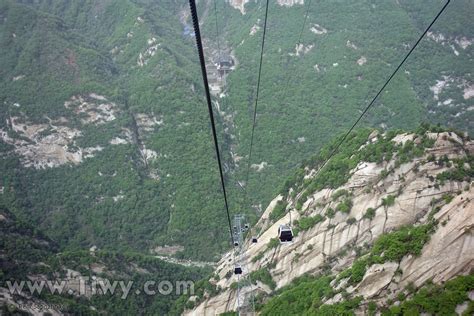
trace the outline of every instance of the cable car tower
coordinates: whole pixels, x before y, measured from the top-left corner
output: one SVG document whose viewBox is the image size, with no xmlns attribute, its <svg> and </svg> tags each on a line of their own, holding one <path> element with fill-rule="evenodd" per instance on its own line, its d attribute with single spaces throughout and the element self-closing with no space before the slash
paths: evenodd
<svg viewBox="0 0 474 316">
<path fill-rule="evenodd" d="M 242 257 L 244 253 L 243 248 L 244 237 L 249 228 L 249 224 L 246 223 L 244 215 L 238 214 L 234 216 L 233 222 L 234 250 L 235 262 L 234 273 L 237 277 L 237 311 L 240 316 L 255 316 L 254 299 L 252 285 L 248 271 L 245 267 L 246 258 Z"/>
</svg>

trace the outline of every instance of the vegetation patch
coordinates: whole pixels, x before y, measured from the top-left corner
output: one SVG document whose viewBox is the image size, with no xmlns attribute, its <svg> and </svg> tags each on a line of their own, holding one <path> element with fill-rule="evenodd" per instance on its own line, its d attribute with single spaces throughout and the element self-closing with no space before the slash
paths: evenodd
<svg viewBox="0 0 474 316">
<path fill-rule="evenodd" d="M 340 212 L 348 214 L 351 211 L 353 204 L 352 200 L 350 198 L 346 198 L 336 206 L 336 210 Z"/>
<path fill-rule="evenodd" d="M 316 224 L 321 222 L 325 220 L 325 217 L 319 214 L 317 214 L 317 215 L 309 217 L 302 217 L 299 219 L 294 221 L 294 224 L 296 228 L 301 231 L 305 231 L 310 229 L 316 225 Z"/>
<path fill-rule="evenodd" d="M 398 262 L 406 255 L 411 254 L 416 256 L 420 254 L 424 245 L 429 239 L 432 232 L 434 232 L 435 226 L 434 222 L 426 225 L 416 226 L 405 226 L 396 231 L 380 236 L 374 243 L 373 247 L 368 255 L 355 261 L 350 269 L 345 270 L 339 274 L 338 279 L 350 278 L 349 281 L 350 284 L 357 284 L 362 280 L 368 267 L 376 263 L 380 264 L 391 261 Z"/>
<path fill-rule="evenodd" d="M 472 178 L 474 178 L 474 155 L 469 155 L 466 157 L 461 159 L 457 159 L 453 161 L 455 166 L 453 169 L 445 171 L 437 175 L 436 179 L 442 184 L 446 181 L 459 181 L 457 182 L 466 181 L 470 182 Z"/>
<path fill-rule="evenodd" d="M 459 276 L 443 285 L 438 285 L 429 283 L 423 287 L 409 299 L 401 302 L 400 306 L 393 306 L 388 309 L 382 310 L 382 315 L 387 316 L 410 315 L 419 315 L 423 313 L 427 313 L 431 315 L 456 315 L 455 310 L 456 306 L 465 302 L 469 302 L 468 293 L 474 289 L 474 275 Z M 461 315 L 471 315 L 474 310 L 472 302 L 468 305 L 468 309 Z"/>
<path fill-rule="evenodd" d="M 368 208 L 365 213 L 363 217 L 364 218 L 368 219 L 370 220 L 374 218 L 376 214 L 376 210 L 373 208 Z"/>
<path fill-rule="evenodd" d="M 296 280 L 290 285 L 278 291 L 277 295 L 268 301 L 261 311 L 261 315 L 280 315 L 284 314 L 289 315 L 301 315 L 305 313 L 309 313 L 314 314 L 322 304 L 323 299 L 331 297 L 335 294 L 330 284 L 331 280 L 328 276 L 317 278 L 306 276 Z"/>
<path fill-rule="evenodd" d="M 311 276 L 303 276 L 296 279 L 289 285 L 277 291 L 276 295 L 267 302 L 261 309 L 261 315 L 325 315 L 329 316 L 336 315 L 355 315 L 354 311 L 359 305 L 362 299 L 358 297 L 346 300 L 342 302 L 330 305 L 323 304 L 323 300 L 333 297 L 336 293 L 330 285 L 332 278 L 328 276 L 315 277 Z"/>
<path fill-rule="evenodd" d="M 275 289 L 277 284 L 276 284 L 267 268 L 261 268 L 261 269 L 251 272 L 249 278 L 255 285 L 257 280 L 269 286 L 271 290 Z"/>
<path fill-rule="evenodd" d="M 283 201 L 279 200 L 272 211 L 269 216 L 270 220 L 274 222 L 278 220 L 283 217 L 286 212 L 286 208 L 288 204 L 286 201 Z"/>
<path fill-rule="evenodd" d="M 332 200 L 335 201 L 340 197 L 343 196 L 348 196 L 350 195 L 349 191 L 348 191 L 344 189 L 341 189 L 337 191 L 332 195 Z"/>
<path fill-rule="evenodd" d="M 351 218 L 348 218 L 346 222 L 348 225 L 352 225 L 356 223 L 358 221 L 353 217 L 349 217 Z"/>
<path fill-rule="evenodd" d="M 338 149 L 338 150 L 327 163 L 317 176 L 311 179 L 304 179 L 305 173 L 305 169 L 310 170 L 317 169 L 331 154 L 343 136 L 338 137 L 331 143 L 325 146 L 320 150 L 319 154 L 304 162 L 302 166 L 285 182 L 281 193 L 286 196 L 290 188 L 301 191 L 305 189 L 305 195 L 309 195 L 324 188 L 337 188 L 344 184 L 350 178 L 350 170 L 356 167 L 360 161 L 380 163 L 391 160 L 392 158 L 397 157 L 396 166 L 403 164 L 423 155 L 426 148 L 431 148 L 435 141 L 424 135 L 428 132 L 433 132 L 446 131 L 441 128 L 427 124 L 422 124 L 414 133 L 419 137 L 417 141 L 407 141 L 403 144 L 397 144 L 391 140 L 402 131 L 394 130 L 386 132 L 384 136 L 378 136 L 377 141 L 367 144 L 368 137 L 374 131 L 369 129 L 362 129 L 352 132 L 345 140 L 344 146 Z M 333 200 L 348 194 L 345 190 L 338 190 L 333 196 Z M 388 170 L 382 171 L 382 177 L 386 176 L 391 172 Z M 446 175 L 447 178 L 455 175 Z"/>
<path fill-rule="evenodd" d="M 265 252 L 263 251 L 257 254 L 257 255 L 253 257 L 251 261 L 254 263 L 262 259 L 264 255 Z"/>
<path fill-rule="evenodd" d="M 382 205 L 386 207 L 393 206 L 395 203 L 395 196 L 391 195 L 386 196 L 388 197 L 382 198 Z"/>
<path fill-rule="evenodd" d="M 267 246 L 268 251 L 269 250 L 277 247 L 281 244 L 280 243 L 278 238 L 271 238 Z"/>
</svg>

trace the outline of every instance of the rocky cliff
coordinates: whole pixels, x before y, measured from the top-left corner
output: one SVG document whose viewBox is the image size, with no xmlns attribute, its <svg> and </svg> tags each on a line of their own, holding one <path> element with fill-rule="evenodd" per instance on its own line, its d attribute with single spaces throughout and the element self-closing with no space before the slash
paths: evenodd
<svg viewBox="0 0 474 316">
<path fill-rule="evenodd" d="M 377 308 L 390 307 L 407 287 L 417 289 L 428 283 L 441 284 L 459 275 L 471 275 L 474 268 L 474 191 L 472 177 L 474 142 L 452 132 L 436 132 L 424 131 L 420 133 L 394 133 L 390 135 L 371 132 L 354 152 L 333 159 L 352 159 L 357 165 L 346 174 L 342 186 L 312 190 L 321 186 L 313 181 L 324 181 L 318 173 L 318 163 L 304 165 L 299 176 L 290 187 L 271 202 L 254 228 L 253 233 L 260 232 L 257 243 L 246 242 L 241 257 L 245 275 L 250 276 L 252 285 L 240 287 L 240 295 L 255 296 L 258 304 L 264 304 L 274 294 L 273 286 L 280 295 L 296 279 L 305 275 L 319 276 L 326 275 L 331 277 L 331 294 L 323 298 L 323 303 L 328 305 L 342 302 L 355 297 L 362 298 L 355 313 L 366 314 L 368 301 L 377 303 Z M 211 315 L 237 310 L 237 278 L 233 273 L 233 253 L 227 253 L 221 260 L 212 282 L 222 291 L 213 297 L 191 298 L 197 302 L 194 309 L 186 311 L 186 315 Z M 276 239 L 279 225 L 290 223 L 296 235 L 292 244 L 280 244 Z M 459 313 L 468 308 L 465 304 L 457 308 Z M 354 274 L 358 267 L 363 269 L 358 275 Z M 262 271 L 271 276 L 262 279 Z M 357 162 L 358 157 L 366 157 Z"/>
</svg>

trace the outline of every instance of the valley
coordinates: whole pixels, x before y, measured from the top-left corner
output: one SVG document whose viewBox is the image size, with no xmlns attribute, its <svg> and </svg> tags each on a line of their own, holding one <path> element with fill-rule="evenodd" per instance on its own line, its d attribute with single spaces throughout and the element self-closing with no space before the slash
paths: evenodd
<svg viewBox="0 0 474 316">
<path fill-rule="evenodd" d="M 245 214 L 253 233 L 259 236 L 258 244 L 245 243 L 245 270 L 256 279 L 239 294 L 254 299 L 261 315 L 273 315 L 306 286 L 318 289 L 311 301 L 285 314 L 311 313 L 325 305 L 364 314 L 375 310 L 383 315 L 402 315 L 392 311 L 413 299 L 428 290 L 437 293 L 447 284 L 462 287 L 472 274 L 472 140 L 474 129 L 474 86 L 472 76 L 474 2 L 467 0 L 453 0 L 325 169 L 317 169 L 361 113 L 445 2 L 440 0 L 336 1 L 270 0 L 252 158 L 249 154 L 266 1 L 233 0 L 219 1 L 204 0 L 197 3 L 213 106 L 231 214 Z M 108 297 L 54 296 L 10 297 L 2 283 L 1 312 L 17 312 L 21 301 L 58 302 L 67 307 L 49 313 L 122 314 L 135 310 L 142 314 L 194 314 L 235 313 L 238 284 L 229 264 L 231 245 L 188 1 L 113 0 L 5 0 L 0 3 L 0 195 L 2 247 L 0 255 L 2 281 L 22 278 L 47 279 L 73 271 L 85 276 L 120 277 L 141 282 L 149 276 L 178 280 L 185 277 L 196 282 L 196 295 L 159 298 L 136 297 L 130 302 Z M 374 249 L 385 239 L 420 233 L 416 251 L 400 253 L 388 260 Z M 295 243 L 285 248 L 274 239 L 279 224 L 290 222 L 297 234 Z M 469 312 L 472 304 L 465 297 L 464 287 L 455 307 Z"/>
</svg>

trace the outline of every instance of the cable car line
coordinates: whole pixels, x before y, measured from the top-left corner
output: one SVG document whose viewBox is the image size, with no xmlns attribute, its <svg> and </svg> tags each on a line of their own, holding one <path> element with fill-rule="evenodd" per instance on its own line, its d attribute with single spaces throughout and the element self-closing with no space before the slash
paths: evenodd
<svg viewBox="0 0 474 316">
<path fill-rule="evenodd" d="M 447 0 L 447 1 L 429 25 L 421 35 L 407 54 L 393 72 L 368 105 L 361 114 L 348 131 L 343 137 L 337 145 L 332 151 L 329 156 L 320 167 L 315 174 L 314 178 L 316 177 L 328 162 L 336 153 L 342 144 L 353 130 L 363 117 L 373 105 L 377 99 L 383 91 L 403 65 L 433 25 L 438 19 L 447 7 L 451 0 Z"/>
<path fill-rule="evenodd" d="M 218 61 L 219 63 L 222 55 L 222 54 L 220 42 L 220 35 L 218 23 L 217 1 L 218 0 L 214 0 L 214 5 L 215 23 L 216 39 L 218 51 Z M 236 244 L 236 240 L 235 236 L 231 234 L 231 241 L 234 247 L 233 248 L 233 258 L 234 270 L 234 274 L 238 274 L 238 268 L 240 268 L 240 273 L 242 273 L 241 267 L 236 263 L 240 260 L 237 260 L 238 250 L 238 244 Z M 226 81 L 224 77 L 224 82 L 223 89 L 225 92 L 226 88 Z M 224 109 L 225 107 L 225 97 L 222 102 Z M 230 220 L 230 216 L 228 213 L 228 220 Z M 236 233 L 235 230 L 234 233 Z M 225 11 L 225 6 L 224 9 Z"/>
<path fill-rule="evenodd" d="M 247 168 L 246 183 L 248 185 L 250 170 L 252 153 L 254 136 L 255 129 L 256 123 L 256 117 L 259 97 L 260 83 L 262 64 L 264 48 L 265 41 L 267 20 L 268 14 L 268 5 L 269 1 L 267 0 L 266 4 L 264 25 L 263 32 L 258 76 L 256 97 L 254 111 L 250 146 L 248 164 Z M 291 241 L 293 237 L 293 233 L 291 229 L 291 210 L 290 213 L 290 221 L 289 225 L 285 225 L 279 228 L 279 235 L 281 241 L 284 242 Z M 311 0 L 309 0 L 304 17 L 301 29 L 296 43 L 297 47 L 301 44 L 302 38 L 308 17 L 311 4 Z M 286 85 L 284 87 L 283 96 L 286 96 L 288 90 L 288 86 L 292 76 L 292 72 L 288 77 Z M 245 200 L 249 199 L 248 198 L 247 189 L 245 189 Z M 258 240 L 254 237 L 252 237 L 252 242 L 256 242 Z"/>
<path fill-rule="evenodd" d="M 237 276 L 239 285 L 243 270 L 241 265 L 236 263 L 236 255 L 240 253 L 240 247 L 242 247 L 242 231 L 239 223 L 239 230 L 238 234 L 240 241 L 236 246 L 231 221 L 229 207 L 222 163 L 217 136 L 216 127 L 209 86 L 201 36 L 195 0 L 189 0 L 190 9 L 192 17 L 202 75 L 209 115 L 215 151 L 219 169 L 219 173 L 228 222 L 231 241 L 234 251 L 234 272 Z M 444 5 L 399 64 L 385 82 L 371 101 L 350 128 L 344 135 L 331 152 L 327 159 L 321 164 L 314 177 L 317 177 L 322 170 L 339 149 L 342 144 L 373 105 L 380 95 L 395 76 L 431 28 L 448 6 L 451 0 L 447 0 Z M 252 126 L 246 179 L 246 188 L 248 185 L 255 131 L 262 71 L 263 57 L 265 43 L 269 4 L 269 0 L 266 0 L 265 15 L 261 47 L 257 82 L 257 86 Z M 291 227 L 291 209 L 290 212 L 290 225 L 280 225 L 278 232 L 279 238 L 281 242 L 291 242 L 294 236 Z M 311 0 L 309 0 L 306 11 L 301 31 L 298 38 L 297 49 L 301 42 L 302 37 L 306 24 L 311 4 Z M 217 14 L 217 7 L 216 0 L 214 0 L 214 8 L 216 16 L 216 21 L 215 25 L 216 29 L 218 50 L 220 56 L 221 52 Z M 240 308 L 240 285 L 237 290 L 237 300 L 238 308 Z M 282 95 L 286 97 L 287 90 L 291 77 L 290 75 Z M 245 197 L 248 198 L 247 190 L 245 187 Z"/>
<path fill-rule="evenodd" d="M 266 28 L 267 19 L 268 11 L 268 2 L 267 0 L 266 7 L 264 26 L 262 40 L 262 45 L 261 49 L 259 71 L 259 75 L 257 83 L 257 89 L 253 120 L 251 137 L 250 146 L 248 164 L 247 168 L 246 183 L 248 183 L 249 175 L 250 171 L 251 159 L 253 146 L 254 132 L 256 124 L 256 116 L 258 103 L 260 82 L 260 76 L 262 64 L 264 43 L 265 42 Z M 305 28 L 311 4 L 311 0 L 309 0 L 304 17 L 302 27 L 299 34 L 297 42 L 297 47 L 301 42 L 302 36 Z M 286 95 L 287 89 L 291 78 L 291 74 L 288 78 L 287 83 L 284 87 L 284 95 Z"/>
<path fill-rule="evenodd" d="M 235 216 L 239 216 L 238 218 L 240 219 L 240 215 L 234 215 L 234 235 L 231 235 L 232 240 L 233 244 L 233 257 L 234 273 L 237 277 L 237 307 L 239 312 L 243 307 L 245 299 L 242 301 L 240 300 L 241 292 L 241 280 L 242 274 L 244 270 L 244 266 L 240 257 L 240 253 L 242 248 L 242 233 L 241 222 L 239 219 L 237 224 Z M 217 0 L 214 0 L 214 10 L 216 21 L 215 25 L 216 31 L 217 43 L 219 58 L 220 60 L 222 53 L 221 54 L 220 36 L 218 23 L 217 4 Z M 251 295 L 250 297 L 252 312 L 252 316 L 255 312 L 255 305 L 253 295 Z M 248 283 L 252 285 L 252 281 L 249 274 L 243 279 L 248 278 Z M 224 85 L 223 90 L 226 91 L 226 81 L 224 77 Z M 246 230 L 250 227 L 245 223 L 245 228 Z M 222 103 L 225 104 L 225 97 Z"/>
<path fill-rule="evenodd" d="M 240 186 L 244 191 L 244 199 L 243 201 L 244 205 L 248 205 L 248 193 L 247 189 L 249 180 L 250 169 L 252 157 L 254 139 L 256 122 L 256 115 L 258 106 L 261 78 L 264 51 L 266 35 L 268 15 L 269 1 L 270 0 L 266 0 L 265 7 L 265 12 L 263 30 L 260 53 L 258 73 L 256 89 L 256 95 L 254 108 L 253 115 L 252 126 L 249 151 L 245 181 L 245 186 Z M 258 239 L 253 237 L 252 237 L 252 241 Z"/>
<path fill-rule="evenodd" d="M 204 56 L 202 43 L 198 18 L 195 0 L 189 0 L 190 9 L 192 17 L 194 30 L 196 39 L 196 45 L 198 50 L 199 58 L 201 69 L 205 92 L 211 126 L 214 144 L 218 165 L 225 206 L 228 222 L 231 239 L 231 243 L 233 246 L 234 239 L 230 217 L 229 206 L 225 184 L 221 159 L 215 123 L 214 115 L 212 107 L 211 99 Z"/>
<path fill-rule="evenodd" d="M 309 13 L 309 10 L 311 6 L 311 0 L 309 0 L 306 6 L 306 11 L 304 17 L 302 26 L 296 43 L 296 47 L 298 47 L 301 43 L 303 34 L 306 24 Z M 283 92 L 281 100 L 285 100 L 290 80 L 293 74 L 290 69 L 290 74 L 288 77 L 286 84 L 283 88 Z M 254 133 L 252 129 L 251 144 L 249 158 L 247 174 L 246 181 L 246 183 L 248 183 L 249 173 L 250 172 L 251 156 L 253 141 L 253 135 Z M 254 117 L 253 130 L 256 124 L 256 108 L 254 113 Z M 290 226 L 291 224 L 291 212 L 290 214 Z M 295 68 L 292 69 L 295 70 Z M 264 31 L 265 33 L 265 28 Z M 257 96 L 258 98 L 258 93 Z"/>
<path fill-rule="evenodd" d="M 253 119 L 251 135 L 249 154 L 247 170 L 246 181 L 246 185 L 248 185 L 249 176 L 251 163 L 251 159 L 253 146 L 254 135 L 256 122 L 256 118 L 259 96 L 260 86 L 262 67 L 263 57 L 265 42 L 267 25 L 267 21 L 269 4 L 269 0 L 266 0 L 265 13 L 263 32 L 261 46 L 259 66 L 256 95 L 254 110 L 253 115 Z M 247 190 L 244 191 L 247 192 Z"/>
</svg>

